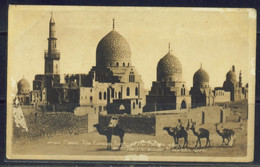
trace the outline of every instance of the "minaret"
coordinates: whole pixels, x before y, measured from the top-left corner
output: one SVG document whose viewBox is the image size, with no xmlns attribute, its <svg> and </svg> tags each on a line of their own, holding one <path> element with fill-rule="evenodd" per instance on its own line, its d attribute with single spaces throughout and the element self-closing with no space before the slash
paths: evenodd
<svg viewBox="0 0 260 167">
<path fill-rule="evenodd" d="M 239 87 L 242 87 L 242 74 L 240 69 L 239 78 Z"/>
<path fill-rule="evenodd" d="M 112 19 L 113 23 L 113 27 L 112 25 L 113 31 L 115 28 L 115 18 Z"/>
<path fill-rule="evenodd" d="M 56 48 L 56 43 L 57 39 L 55 35 L 55 21 L 54 21 L 52 13 L 51 12 L 51 16 L 49 24 L 49 30 L 48 47 L 48 51 L 45 51 L 45 74 L 59 74 L 60 72 L 60 66 L 59 62 L 60 58 L 60 53 Z"/>
</svg>

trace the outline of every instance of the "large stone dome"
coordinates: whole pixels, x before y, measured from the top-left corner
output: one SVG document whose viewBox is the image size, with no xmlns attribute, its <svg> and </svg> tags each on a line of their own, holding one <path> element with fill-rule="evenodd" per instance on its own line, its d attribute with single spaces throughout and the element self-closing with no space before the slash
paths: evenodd
<svg viewBox="0 0 260 167">
<path fill-rule="evenodd" d="M 113 30 L 104 37 L 101 40 L 98 44 L 96 51 L 96 65 L 99 66 L 127 66 L 131 65 L 131 50 L 129 45 L 126 39 L 117 32 L 114 30 Z"/>
<path fill-rule="evenodd" d="M 193 84 L 199 84 L 208 83 L 209 81 L 209 76 L 207 72 L 203 69 L 202 68 L 202 67 L 194 74 L 193 79 Z"/>
<path fill-rule="evenodd" d="M 230 70 L 226 75 L 226 80 L 228 81 L 235 82 L 236 80 L 236 73 L 234 71 Z"/>
<path fill-rule="evenodd" d="M 181 81 L 182 73 L 182 67 L 181 62 L 177 59 L 179 58 L 175 57 L 170 51 L 158 62 L 157 69 L 157 81 Z"/>
<path fill-rule="evenodd" d="M 30 85 L 28 81 L 26 79 L 22 78 L 18 83 L 17 86 L 18 90 L 18 94 L 29 93 L 30 89 Z"/>
</svg>

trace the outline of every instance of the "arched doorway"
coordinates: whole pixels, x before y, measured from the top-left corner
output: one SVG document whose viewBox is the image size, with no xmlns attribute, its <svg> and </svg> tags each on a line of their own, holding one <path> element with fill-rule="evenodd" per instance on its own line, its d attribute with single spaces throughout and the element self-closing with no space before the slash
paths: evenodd
<svg viewBox="0 0 260 167">
<path fill-rule="evenodd" d="M 221 110 L 220 113 L 220 123 L 223 123 L 223 110 Z"/>
<path fill-rule="evenodd" d="M 187 108 L 185 100 L 184 99 L 181 103 L 181 109 L 186 109 Z"/>
<path fill-rule="evenodd" d="M 125 107 L 122 103 L 119 107 L 119 113 L 121 114 L 125 113 Z"/>
<path fill-rule="evenodd" d="M 204 124 L 205 122 L 205 114 L 202 110 L 202 120 L 201 124 Z"/>
</svg>

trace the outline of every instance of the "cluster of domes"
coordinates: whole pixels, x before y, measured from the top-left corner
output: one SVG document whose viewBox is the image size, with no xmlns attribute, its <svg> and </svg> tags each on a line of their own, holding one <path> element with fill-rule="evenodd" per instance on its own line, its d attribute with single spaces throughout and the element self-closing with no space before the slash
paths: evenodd
<svg viewBox="0 0 260 167">
<path fill-rule="evenodd" d="M 170 51 L 158 62 L 157 69 L 157 81 L 174 81 L 181 80 L 182 71 L 182 67 L 181 62 L 177 59 L 179 58 L 175 57 Z"/>
<path fill-rule="evenodd" d="M 126 39 L 117 32 L 114 30 L 113 30 L 104 37 L 101 40 L 98 44 L 96 52 L 96 65 L 99 66 L 120 66 L 127 65 L 131 64 L 131 50 L 129 45 Z"/>
<path fill-rule="evenodd" d="M 114 22 L 113 25 L 113 30 L 101 39 L 97 46 L 96 53 L 96 66 L 127 66 L 131 65 L 131 50 L 129 44 L 125 38 L 116 31 L 114 29 Z M 182 66 L 180 61 L 171 52 L 169 47 L 169 52 L 158 62 L 157 69 L 157 81 L 181 81 L 182 77 Z M 209 80 L 209 76 L 207 72 L 201 67 L 193 76 L 193 84 L 195 85 L 208 84 Z M 233 82 L 236 81 L 236 75 L 234 69 L 234 65 L 231 70 L 226 74 L 226 80 Z"/>
<path fill-rule="evenodd" d="M 17 86 L 18 90 L 18 94 L 20 94 L 29 93 L 30 89 L 30 85 L 28 81 L 26 79 L 22 78 L 18 83 Z"/>
<path fill-rule="evenodd" d="M 196 85 L 200 85 L 206 83 L 210 82 L 209 81 L 209 75 L 202 67 L 197 71 L 196 71 L 193 77 L 193 84 Z"/>
</svg>

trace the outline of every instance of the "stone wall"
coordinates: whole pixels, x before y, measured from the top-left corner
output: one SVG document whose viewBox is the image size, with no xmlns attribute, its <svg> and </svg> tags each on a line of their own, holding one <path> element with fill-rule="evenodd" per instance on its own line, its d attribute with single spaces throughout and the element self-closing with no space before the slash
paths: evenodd
<svg viewBox="0 0 260 167">
<path fill-rule="evenodd" d="M 217 106 L 213 106 L 209 107 L 202 107 L 186 110 L 176 110 L 168 111 L 168 113 L 167 114 L 165 110 L 164 114 L 159 114 L 155 116 L 156 120 L 156 124 L 155 133 L 157 135 L 161 135 L 164 127 L 176 127 L 178 119 L 181 119 L 183 126 L 186 128 L 188 121 L 189 120 L 193 120 L 191 121 L 196 122 L 197 125 L 209 124 L 222 123 L 226 122 L 226 118 L 230 115 L 230 109 L 228 108 L 223 109 L 222 107 Z"/>
<path fill-rule="evenodd" d="M 36 109 L 32 108 L 24 108 L 23 106 L 22 111 L 23 113 L 26 126 L 28 129 L 28 131 L 24 131 L 21 127 L 17 127 L 15 121 L 13 124 L 13 139 L 14 141 L 22 139 L 23 140 L 36 140 L 42 138 L 46 138 L 44 137 L 50 138 L 55 136 L 67 134 L 72 135 L 76 135 L 84 133 L 88 133 L 91 129 L 91 127 L 89 130 L 89 124 L 92 124 L 93 118 L 92 116 L 87 114 L 88 115 L 77 116 L 72 113 L 68 112 L 46 112 L 36 111 Z"/>
<path fill-rule="evenodd" d="M 131 133 L 150 134 L 155 134 L 155 116 L 145 115 L 123 115 L 119 114 L 115 116 L 118 116 L 119 117 L 119 121 L 118 123 L 120 127 L 124 129 L 126 133 Z M 100 115 L 99 118 L 99 123 L 104 125 L 107 126 L 112 116 L 112 115 Z M 113 115 L 114 116 L 116 115 Z"/>
</svg>

